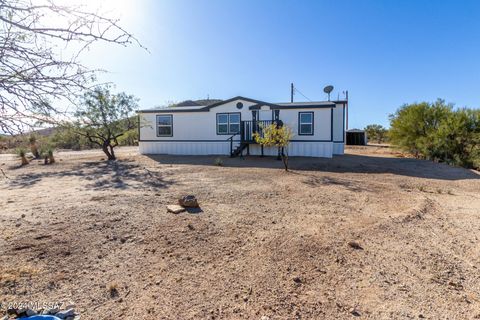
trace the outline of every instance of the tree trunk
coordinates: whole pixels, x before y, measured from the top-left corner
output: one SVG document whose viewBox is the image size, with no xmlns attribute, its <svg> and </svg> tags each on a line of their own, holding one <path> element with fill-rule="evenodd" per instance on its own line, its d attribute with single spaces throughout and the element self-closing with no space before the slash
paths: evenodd
<svg viewBox="0 0 480 320">
<path fill-rule="evenodd" d="M 111 160 L 116 160 L 116 158 L 113 149 L 113 145 L 112 147 L 109 141 L 105 141 L 102 148 L 103 152 L 107 155 L 107 159 L 110 161 Z"/>
<path fill-rule="evenodd" d="M 282 161 L 284 165 L 285 169 L 285 171 L 288 171 L 288 156 L 284 155 L 282 155 Z"/>
<path fill-rule="evenodd" d="M 114 151 L 114 147 L 111 145 L 109 145 L 110 151 L 111 156 L 112 154 L 112 159 L 110 160 L 116 160 L 116 157 Z"/>
<path fill-rule="evenodd" d="M 284 148 L 282 147 L 281 155 L 282 161 L 284 165 L 285 169 L 285 171 L 288 171 L 288 153 L 287 155 L 284 151 Z"/>
</svg>

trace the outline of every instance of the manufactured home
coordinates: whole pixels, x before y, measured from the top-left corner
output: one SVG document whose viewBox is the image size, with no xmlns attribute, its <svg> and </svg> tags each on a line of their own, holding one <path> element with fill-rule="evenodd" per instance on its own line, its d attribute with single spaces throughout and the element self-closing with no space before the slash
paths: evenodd
<svg viewBox="0 0 480 320">
<path fill-rule="evenodd" d="M 239 96 L 226 100 L 200 100 L 194 101 L 188 100 L 178 104 L 163 108 L 149 109 L 138 111 L 139 121 L 139 149 L 141 154 L 204 155 L 269 155 L 276 156 L 279 152 L 278 148 L 270 147 L 264 148 L 257 144 L 253 138 L 253 134 L 260 131 L 265 126 L 272 124 L 289 126 L 293 133 L 292 139 L 287 151 L 290 156 L 329 157 L 344 153 L 345 133 L 345 114 L 348 100 L 330 101 L 277 103 L 270 103 Z"/>
</svg>

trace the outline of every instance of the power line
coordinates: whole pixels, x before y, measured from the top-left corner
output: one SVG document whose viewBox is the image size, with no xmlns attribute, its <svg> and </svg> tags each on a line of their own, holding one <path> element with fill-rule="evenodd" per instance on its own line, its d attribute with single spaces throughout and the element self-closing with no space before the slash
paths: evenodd
<svg viewBox="0 0 480 320">
<path fill-rule="evenodd" d="M 295 87 L 294 86 L 294 90 L 304 97 L 306 99 L 311 102 L 312 100 L 307 97 Z"/>
</svg>

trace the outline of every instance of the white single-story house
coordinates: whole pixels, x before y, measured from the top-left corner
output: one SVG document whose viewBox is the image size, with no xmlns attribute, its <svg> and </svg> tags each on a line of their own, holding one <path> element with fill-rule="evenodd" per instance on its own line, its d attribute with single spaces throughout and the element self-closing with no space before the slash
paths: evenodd
<svg viewBox="0 0 480 320">
<path fill-rule="evenodd" d="M 201 100 L 193 101 L 189 100 L 169 107 L 143 110 L 138 111 L 139 121 L 139 149 L 141 154 L 205 155 L 278 155 L 279 149 L 273 147 L 263 148 L 254 141 L 252 134 L 263 126 L 275 123 L 281 123 L 290 127 L 293 132 L 293 137 L 287 151 L 290 156 L 329 157 L 344 153 L 345 131 L 345 110 L 347 106 L 348 100 L 310 102 L 270 103 L 239 96 L 226 100 Z"/>
</svg>

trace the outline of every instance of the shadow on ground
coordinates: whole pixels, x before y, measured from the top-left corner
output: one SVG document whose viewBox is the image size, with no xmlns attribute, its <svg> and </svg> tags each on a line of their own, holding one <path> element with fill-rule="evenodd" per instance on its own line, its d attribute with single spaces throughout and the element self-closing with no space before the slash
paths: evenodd
<svg viewBox="0 0 480 320">
<path fill-rule="evenodd" d="M 480 175 L 474 171 L 462 168 L 449 166 L 445 164 L 437 163 L 431 161 L 406 158 L 396 158 L 346 154 L 329 159 L 325 158 L 291 157 L 289 162 L 291 170 L 321 171 L 325 172 L 344 173 L 366 173 L 383 174 L 383 173 L 431 179 L 450 180 L 475 179 L 480 179 Z M 274 168 L 283 169 L 282 162 L 273 157 L 248 156 L 241 158 L 231 158 L 223 156 L 183 156 L 161 155 L 148 155 L 149 158 L 161 164 L 184 165 L 195 165 L 214 166 L 217 158 L 221 158 L 223 167 L 268 168 Z"/>
<path fill-rule="evenodd" d="M 61 170 L 53 170 L 37 173 L 25 173 L 17 176 L 9 181 L 9 186 L 13 188 L 26 188 L 34 185 L 45 178 L 79 177 L 90 182 L 86 187 L 94 190 L 115 189 L 126 189 L 131 188 L 136 189 L 148 187 L 159 189 L 166 188 L 174 182 L 165 180 L 166 173 L 161 173 L 152 171 L 132 161 L 102 161 L 86 162 L 72 168 Z M 55 165 L 48 168 L 55 168 Z"/>
</svg>

